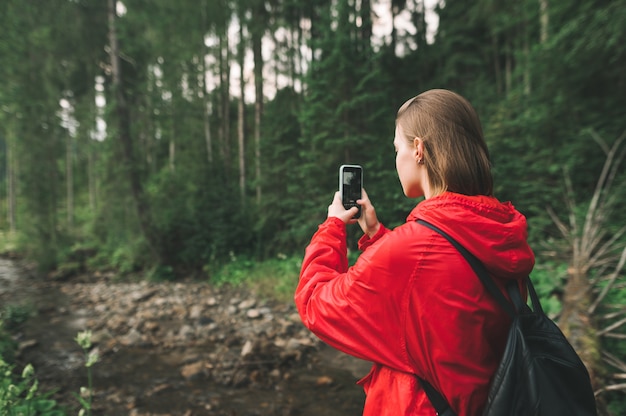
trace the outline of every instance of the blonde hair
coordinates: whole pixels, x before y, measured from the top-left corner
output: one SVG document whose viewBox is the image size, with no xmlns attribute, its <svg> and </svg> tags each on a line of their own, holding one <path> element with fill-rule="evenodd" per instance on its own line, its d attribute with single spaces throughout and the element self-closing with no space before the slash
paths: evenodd
<svg viewBox="0 0 626 416">
<path fill-rule="evenodd" d="M 425 92 L 405 102 L 397 112 L 396 122 L 411 142 L 417 137 L 422 138 L 424 147 L 423 161 L 428 173 L 432 195 L 437 195 L 447 191 L 468 195 L 493 195 L 493 181 L 488 149 L 483 137 L 482 129 L 479 118 L 474 108 L 465 98 L 451 91 L 440 89 L 434 89 Z"/>
</svg>

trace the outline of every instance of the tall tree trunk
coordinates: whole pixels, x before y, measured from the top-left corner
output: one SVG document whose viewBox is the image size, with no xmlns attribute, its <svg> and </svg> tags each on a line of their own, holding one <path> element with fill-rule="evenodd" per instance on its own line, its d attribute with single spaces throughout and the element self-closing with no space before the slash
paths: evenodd
<svg viewBox="0 0 626 416">
<path fill-rule="evenodd" d="M 397 53 L 396 52 L 397 40 L 397 30 L 395 24 L 395 19 L 400 10 L 393 0 L 390 2 L 391 20 L 391 40 L 390 49 L 393 54 Z"/>
<path fill-rule="evenodd" d="M 87 163 L 88 175 L 88 180 L 89 204 L 91 212 L 95 212 L 97 205 L 97 187 L 95 171 L 95 159 L 93 146 L 95 144 L 91 141 L 87 145 L 88 153 L 88 159 Z"/>
<path fill-rule="evenodd" d="M 17 167 L 17 159 L 15 153 L 15 147 L 13 138 L 9 138 L 7 141 L 7 162 L 6 166 L 7 170 L 7 217 L 10 233 L 14 234 L 16 230 L 16 189 Z"/>
<path fill-rule="evenodd" d="M 599 338 L 596 332 L 596 326 L 592 321 L 591 317 L 588 312 L 589 308 L 592 303 L 592 299 L 593 293 L 591 289 L 589 279 L 575 268 L 571 268 L 568 274 L 564 290 L 562 304 L 562 311 L 559 320 L 559 325 L 574 347 L 589 370 L 592 382 L 597 379 L 593 369 L 597 369 L 601 363 Z"/>
<path fill-rule="evenodd" d="M 510 38 L 507 34 L 505 44 L 505 94 L 508 95 L 511 90 L 512 84 L 513 59 L 512 54 L 513 49 L 511 43 Z"/>
<path fill-rule="evenodd" d="M 206 56 L 209 51 L 204 39 L 201 39 L 200 68 L 203 70 L 200 76 L 200 84 L 202 88 L 203 112 L 203 118 L 205 142 L 207 151 L 207 159 L 209 164 L 212 164 L 213 160 L 213 155 L 211 131 L 210 119 L 211 113 L 211 106 L 207 80 L 208 69 L 206 63 Z M 207 7 L 206 0 L 203 0 L 201 7 L 201 17 L 202 31 L 204 34 L 207 17 L 206 12 Z"/>
<path fill-rule="evenodd" d="M 602 348 L 597 324 L 589 311 L 593 300 L 593 292 L 588 277 L 580 272 L 578 267 L 570 267 L 563 293 L 561 314 L 558 322 L 559 326 L 580 357 L 588 370 L 594 391 L 599 391 L 605 387 L 603 379 L 604 375 L 597 371 L 603 368 L 602 353 Z M 608 415 L 604 396 L 598 396 L 595 401 L 600 415 Z"/>
<path fill-rule="evenodd" d="M 204 97 L 204 105 L 203 112 L 204 130 L 205 140 L 207 151 L 207 158 L 210 165 L 213 161 L 213 153 L 212 146 L 211 127 L 210 123 L 211 111 L 211 104 L 209 100 L 208 93 L 205 86 Z"/>
<path fill-rule="evenodd" d="M 424 47 L 427 43 L 427 36 L 428 28 L 425 15 L 426 15 L 426 6 L 424 0 L 420 0 L 416 2 L 414 11 L 412 13 L 412 20 L 417 32 L 416 36 L 418 40 L 418 49 Z"/>
<path fill-rule="evenodd" d="M 131 134 L 130 113 L 122 81 L 123 77 L 120 59 L 120 53 L 116 29 L 116 0 L 108 0 L 108 13 L 109 33 L 112 86 L 115 98 L 114 109 L 117 119 L 117 134 L 122 146 L 124 164 L 141 229 L 153 253 L 161 263 L 163 258 L 159 252 L 156 237 L 153 233 L 150 222 L 150 213 L 143 194 L 143 188 L 140 179 L 137 162 L 134 154 Z"/>
<path fill-rule="evenodd" d="M 140 134 L 141 141 L 145 158 L 145 162 L 148 168 L 149 174 L 154 174 L 157 168 L 156 164 L 155 147 L 156 125 L 158 124 L 155 120 L 156 115 L 148 113 L 145 117 L 144 122 L 146 127 Z M 146 102 L 146 108 L 154 108 L 155 105 L 150 94 L 146 94 L 145 98 Z"/>
<path fill-rule="evenodd" d="M 530 23 L 528 19 L 525 18 L 521 24 L 523 25 L 523 48 L 524 64 L 523 75 L 524 91 L 523 89 L 525 95 L 530 95 L 531 91 L 531 75 L 530 48 L 529 44 L 530 40 L 529 30 L 528 28 Z"/>
<path fill-rule="evenodd" d="M 274 91 L 278 91 L 280 87 L 279 86 L 279 76 L 282 75 L 281 70 L 281 66 L 280 62 L 284 51 L 284 46 L 279 41 L 275 35 L 276 32 L 270 31 L 269 35 L 271 38 L 271 43 L 275 46 L 273 50 L 273 56 L 268 62 L 270 65 L 270 71 L 274 76 L 273 83 L 273 87 Z"/>
<path fill-rule="evenodd" d="M 493 59 L 496 89 L 498 96 L 501 96 L 503 91 L 502 83 L 502 77 L 500 61 L 499 57 L 499 53 L 498 38 L 496 34 L 492 32 L 491 38 L 492 40 L 492 45 Z"/>
<path fill-rule="evenodd" d="M 168 164 L 170 172 L 175 172 L 176 168 L 176 145 L 177 129 L 176 110 L 175 112 L 176 105 L 174 102 L 174 98 L 172 98 L 171 109 L 171 113 L 170 122 L 166 124 L 168 124 L 170 128 L 169 135 L 168 158 Z"/>
<path fill-rule="evenodd" d="M 73 141 L 71 135 L 68 131 L 66 150 L 66 189 L 67 211 L 67 222 L 68 228 L 70 231 L 73 227 L 74 209 L 73 181 L 72 144 Z"/>
<path fill-rule="evenodd" d="M 176 147 L 174 135 L 174 132 L 172 132 L 172 136 L 169 141 L 169 153 L 168 151 L 169 158 L 168 156 L 169 162 L 169 168 L 171 172 L 175 172 L 175 161 Z"/>
<path fill-rule="evenodd" d="M 289 70 L 288 79 L 288 86 L 293 89 L 295 85 L 296 73 L 296 64 L 297 54 L 296 50 L 297 46 L 297 42 L 295 29 L 291 28 L 288 32 L 288 72 Z"/>
<path fill-rule="evenodd" d="M 245 158 L 245 51 L 244 26 L 243 20 L 245 16 L 243 12 L 241 12 L 239 18 L 239 36 L 238 55 L 240 71 L 240 98 L 238 104 L 238 148 L 239 170 L 239 180 L 240 194 L 242 205 L 245 203 L 245 185 L 246 181 Z"/>
<path fill-rule="evenodd" d="M 302 17 L 299 9 L 296 16 L 297 20 L 297 28 L 296 35 L 297 35 L 294 48 L 296 56 L 296 64 L 295 71 L 298 83 L 303 94 L 305 88 L 303 84 L 304 71 L 304 61 L 306 57 L 301 50 L 306 49 L 302 47 L 307 41 L 305 32 L 301 24 L 299 23 Z"/>
<path fill-rule="evenodd" d="M 540 43 L 544 43 L 548 40 L 549 32 L 549 0 L 539 0 L 539 7 L 540 29 Z"/>
<path fill-rule="evenodd" d="M 226 171 L 229 169 L 230 157 L 230 69 L 229 58 L 230 60 L 229 46 L 228 31 L 227 25 L 220 37 L 220 50 L 219 55 L 220 77 L 220 82 L 221 100 L 220 104 L 221 122 L 220 129 L 221 155 L 223 160 L 223 164 Z M 230 177 L 227 173 L 226 177 Z"/>
<path fill-rule="evenodd" d="M 252 17 L 253 24 L 252 27 L 252 42 L 254 66 L 255 98 L 254 135 L 255 145 L 255 166 L 256 188 L 256 201 L 259 205 L 262 197 L 261 176 L 261 122 L 263 110 L 263 71 L 262 40 L 264 29 L 265 13 L 263 1 L 257 0 L 253 8 Z"/>
</svg>

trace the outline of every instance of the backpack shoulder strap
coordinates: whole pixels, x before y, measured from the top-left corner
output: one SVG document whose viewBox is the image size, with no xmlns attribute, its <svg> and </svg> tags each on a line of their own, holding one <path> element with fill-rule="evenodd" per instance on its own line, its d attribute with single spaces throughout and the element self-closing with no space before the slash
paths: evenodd
<svg viewBox="0 0 626 416">
<path fill-rule="evenodd" d="M 419 218 L 417 222 L 422 225 L 435 231 L 445 238 L 459 251 L 470 265 L 487 290 L 504 310 L 514 319 L 517 314 L 514 307 L 511 302 L 507 300 L 493 280 L 489 275 L 485 267 L 477 258 L 461 245 L 453 238 L 441 229 Z"/>
<path fill-rule="evenodd" d="M 456 416 L 456 415 L 448 403 L 442 395 L 427 381 L 419 377 L 417 377 L 423 389 L 431 403 L 435 409 L 438 416 Z"/>
</svg>

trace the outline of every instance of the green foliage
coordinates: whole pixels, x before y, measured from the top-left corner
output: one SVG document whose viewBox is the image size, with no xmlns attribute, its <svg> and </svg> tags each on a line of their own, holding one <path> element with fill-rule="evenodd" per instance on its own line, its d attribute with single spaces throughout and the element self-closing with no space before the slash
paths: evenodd
<svg viewBox="0 0 626 416">
<path fill-rule="evenodd" d="M 553 319 L 559 314 L 561 310 L 560 291 L 562 287 L 564 278 L 566 277 L 567 267 L 567 263 L 556 263 L 552 261 L 547 261 L 541 262 L 538 260 L 530 277 L 539 297 L 545 313 Z"/>
<path fill-rule="evenodd" d="M 51 393 L 40 391 L 34 368 L 31 364 L 27 364 L 20 373 L 16 372 L 15 366 L 4 360 L 8 357 L 12 357 L 15 344 L 11 339 L 9 333 L 4 330 L 3 323 L 7 320 L 15 319 L 16 313 L 4 313 L 0 318 L 0 416 L 63 416 L 67 414 L 63 408 L 58 405 L 56 401 L 50 398 Z M 91 350 L 91 331 L 85 331 L 77 334 L 76 341 L 85 354 L 85 365 L 88 377 L 88 387 L 81 388 L 80 395 L 76 395 L 81 405 L 80 415 L 91 415 L 93 397 L 92 366 L 96 364 L 99 358 L 97 353 Z"/>
<path fill-rule="evenodd" d="M 158 265 L 146 271 L 145 276 L 148 280 L 155 282 L 162 282 L 171 281 L 175 280 L 176 276 L 172 267 L 163 265 Z"/>
<path fill-rule="evenodd" d="M 201 169 L 196 175 L 197 181 L 190 181 L 184 172 L 171 172 L 166 170 L 156 177 L 149 187 L 150 202 L 153 207 L 153 225 L 160 242 L 161 258 L 166 259 L 165 265 L 174 269 L 189 270 L 200 270 L 204 264 L 212 259 L 225 258 L 230 250 L 240 253 L 252 252 L 253 234 L 245 228 L 251 217 L 242 211 L 238 197 L 238 190 L 217 172 Z"/>
<path fill-rule="evenodd" d="M 86 271 L 105 270 L 116 270 L 122 274 L 126 274 L 138 271 L 149 264 L 150 254 L 150 250 L 143 238 L 135 236 L 135 238 L 130 239 L 111 239 L 97 249 L 94 254 L 89 256 L 85 261 Z M 69 267 L 68 263 L 64 263 L 62 267 Z"/>
<path fill-rule="evenodd" d="M 291 302 L 298 282 L 302 259 L 298 256 L 289 257 L 281 253 L 275 258 L 260 262 L 244 258 L 237 258 L 232 252 L 230 261 L 220 266 L 212 266 L 216 271 L 211 273 L 208 265 L 206 269 L 211 277 L 211 282 L 217 285 L 222 285 L 226 284 L 234 286 L 244 285 L 251 288 L 263 296 Z"/>
<path fill-rule="evenodd" d="M 22 305 L 6 304 L 0 311 L 0 320 L 4 322 L 4 326 L 10 331 L 13 331 L 20 328 L 33 314 L 33 310 L 32 306 L 28 305 Z"/>
<path fill-rule="evenodd" d="M 4 255 L 10 255 L 11 253 L 15 253 L 18 249 L 18 239 L 16 234 L 8 232 L 0 232 L 0 253 Z"/>
<path fill-rule="evenodd" d="M 12 334 L 19 330 L 24 322 L 31 316 L 33 310 L 29 307 L 19 306 L 9 304 L 2 307 L 0 311 L 0 364 L 5 360 L 9 363 L 14 362 L 17 345 L 17 343 L 12 336 Z M 5 370 L 0 367 L 0 374 L 2 374 Z M 0 376 L 0 380 L 4 377 L 10 377 L 5 374 L 4 376 Z M 0 381 L 0 384 L 4 383 Z"/>
<path fill-rule="evenodd" d="M 5 416 L 64 416 L 65 414 L 58 406 L 55 400 L 49 398 L 50 394 L 42 394 L 38 389 L 38 382 L 35 377 L 34 368 L 29 364 L 25 365 L 20 377 L 15 377 L 13 373 L 14 367 L 8 364 L 0 358 L 0 415 Z"/>
<path fill-rule="evenodd" d="M 14 355 L 15 342 L 11 340 L 10 334 L 5 330 L 3 324 L 7 317 L 11 318 L 11 314 L 3 313 L 0 317 L 0 416 L 65 416 L 66 414 L 58 405 L 55 400 L 50 399 L 50 393 L 44 393 L 40 391 L 38 381 L 35 376 L 35 370 L 31 364 L 27 364 L 20 373 L 17 373 L 15 367 L 11 362 Z"/>
<path fill-rule="evenodd" d="M 17 342 L 12 338 L 10 334 L 6 329 L 6 324 L 1 316 L 0 318 L 0 358 L 3 358 L 9 362 L 13 362 L 14 358 L 15 350 L 17 347 Z"/>
<path fill-rule="evenodd" d="M 273 151 L 263 153 L 263 163 L 265 167 L 262 184 L 265 193 L 257 212 L 252 213 L 259 220 L 253 225 L 262 246 L 255 254 L 261 257 L 272 256 L 275 252 L 288 251 L 295 246 L 301 246 L 304 239 L 309 230 L 299 225 L 303 222 L 299 211 L 304 201 L 299 198 L 285 198 L 286 195 L 299 195 L 303 193 L 304 185 L 299 183 L 300 177 L 296 180 L 303 158 L 301 146 L 297 139 L 300 135 L 300 125 L 298 121 L 298 112 L 301 99 L 293 89 L 282 89 L 277 92 L 275 99 L 268 103 L 265 109 L 265 119 L 263 128 L 274 133 L 266 139 L 266 146 Z"/>
</svg>

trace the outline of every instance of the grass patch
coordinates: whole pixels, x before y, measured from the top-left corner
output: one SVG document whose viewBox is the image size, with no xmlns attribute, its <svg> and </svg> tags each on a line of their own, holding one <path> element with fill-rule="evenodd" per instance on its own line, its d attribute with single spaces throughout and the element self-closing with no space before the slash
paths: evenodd
<svg viewBox="0 0 626 416">
<path fill-rule="evenodd" d="M 5 231 L 0 231 L 0 254 L 5 255 L 11 254 L 19 251 L 18 237 L 17 234 Z"/>
<path fill-rule="evenodd" d="M 300 269 L 302 261 L 301 257 L 288 257 L 284 255 L 280 255 L 275 258 L 259 262 L 245 258 L 238 258 L 231 254 L 231 260 L 217 269 L 215 273 L 210 274 L 212 282 L 217 285 L 229 284 L 235 286 L 240 286 L 244 285 L 260 295 L 286 302 L 292 302 L 294 293 L 298 282 Z"/>
</svg>

